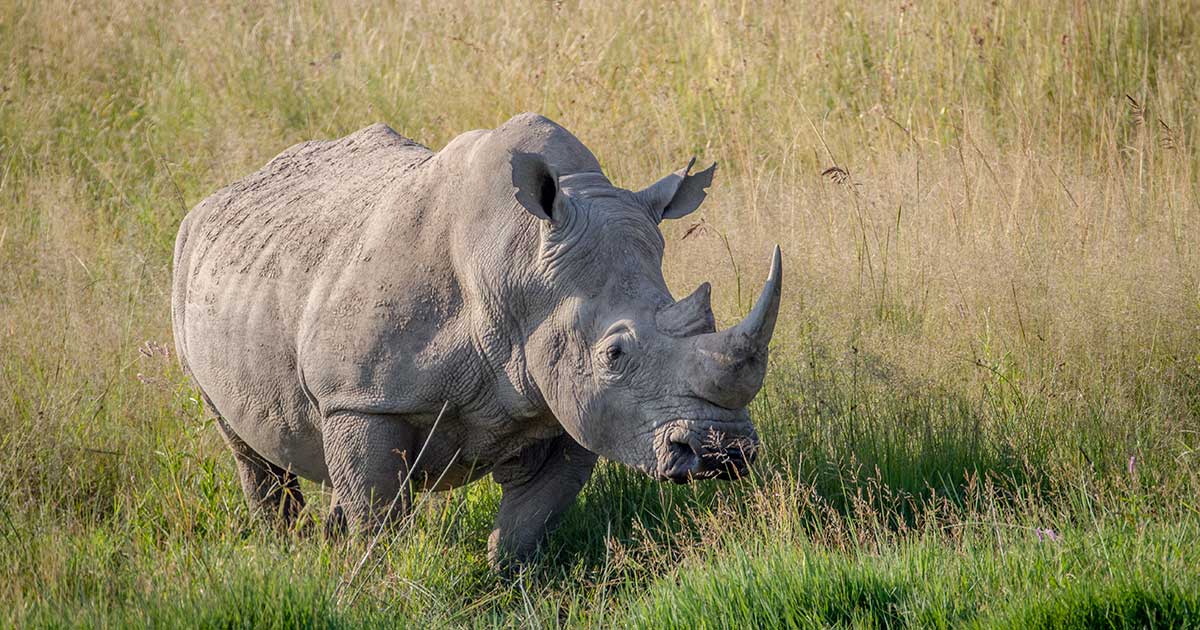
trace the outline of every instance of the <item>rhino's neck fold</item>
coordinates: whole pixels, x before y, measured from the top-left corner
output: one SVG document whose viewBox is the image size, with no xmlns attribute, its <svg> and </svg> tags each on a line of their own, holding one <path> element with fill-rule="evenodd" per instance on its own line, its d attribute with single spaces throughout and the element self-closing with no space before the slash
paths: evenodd
<svg viewBox="0 0 1200 630">
<path fill-rule="evenodd" d="M 612 184 L 602 172 L 596 171 L 584 171 L 562 175 L 558 178 L 559 184 L 565 194 L 576 196 L 582 196 L 596 190 L 608 190 L 613 188 Z"/>
</svg>

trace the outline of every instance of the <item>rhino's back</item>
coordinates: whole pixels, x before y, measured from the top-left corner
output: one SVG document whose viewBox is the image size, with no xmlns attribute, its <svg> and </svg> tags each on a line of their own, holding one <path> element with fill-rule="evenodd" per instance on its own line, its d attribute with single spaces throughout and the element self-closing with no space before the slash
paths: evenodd
<svg viewBox="0 0 1200 630">
<path fill-rule="evenodd" d="M 356 236 L 373 210 L 393 199 L 387 192 L 394 189 L 407 173 L 432 155 L 429 149 L 401 136 L 384 124 L 377 124 L 338 140 L 306 142 L 293 146 L 271 160 L 264 168 L 210 196 L 199 204 L 188 216 L 187 244 L 192 262 L 201 262 L 192 269 L 195 276 L 203 269 L 213 279 L 238 274 L 268 279 L 281 277 L 292 268 L 305 274 L 316 270 L 326 259 L 349 256 L 358 240 Z"/>
<path fill-rule="evenodd" d="M 223 189 L 198 204 L 184 220 L 177 238 L 173 287 L 173 325 L 180 358 L 204 394 L 243 439 L 264 456 L 314 479 L 325 476 L 316 419 L 297 367 L 298 326 L 314 287 L 334 282 L 345 261 L 363 255 L 363 229 L 377 210 L 388 211 L 411 172 L 433 155 L 429 150 L 379 123 L 338 140 L 301 143 L 283 152 L 259 171 Z"/>
</svg>

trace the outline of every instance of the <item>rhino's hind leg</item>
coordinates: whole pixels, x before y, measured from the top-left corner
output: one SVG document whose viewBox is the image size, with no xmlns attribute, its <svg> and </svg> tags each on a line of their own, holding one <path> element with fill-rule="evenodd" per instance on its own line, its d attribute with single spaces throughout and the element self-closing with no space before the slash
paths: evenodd
<svg viewBox="0 0 1200 630">
<path fill-rule="evenodd" d="M 239 479 L 248 504 L 252 513 L 270 522 L 286 527 L 292 526 L 304 506 L 304 499 L 300 490 L 299 480 L 296 475 L 273 464 L 262 457 L 246 444 L 218 414 L 215 422 L 234 455 Z"/>
<path fill-rule="evenodd" d="M 502 488 L 501 504 L 488 543 L 489 560 L 494 568 L 505 569 L 527 562 L 534 557 L 544 539 L 576 497 L 591 475 L 598 456 L 583 448 L 568 435 L 538 442 L 524 450 L 516 457 L 493 470 L 493 478 Z"/>
<path fill-rule="evenodd" d="M 415 433 L 408 424 L 396 417 L 352 412 L 338 412 L 325 419 L 323 430 L 323 445 L 334 496 L 326 532 L 331 535 L 344 528 L 356 533 L 368 532 L 381 524 L 394 523 L 407 513 L 410 500 L 409 484 L 402 483 L 406 476 L 408 461 L 415 456 Z"/>
</svg>

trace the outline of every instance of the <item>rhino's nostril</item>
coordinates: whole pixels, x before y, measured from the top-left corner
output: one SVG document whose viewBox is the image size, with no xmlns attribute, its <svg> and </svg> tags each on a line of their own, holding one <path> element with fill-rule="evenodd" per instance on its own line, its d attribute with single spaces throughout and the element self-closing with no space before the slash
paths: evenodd
<svg viewBox="0 0 1200 630">
<path fill-rule="evenodd" d="M 668 443 L 668 455 L 667 464 L 664 470 L 664 476 L 676 483 L 686 483 L 690 478 L 693 472 L 698 467 L 700 455 L 689 441 L 673 438 Z"/>
</svg>

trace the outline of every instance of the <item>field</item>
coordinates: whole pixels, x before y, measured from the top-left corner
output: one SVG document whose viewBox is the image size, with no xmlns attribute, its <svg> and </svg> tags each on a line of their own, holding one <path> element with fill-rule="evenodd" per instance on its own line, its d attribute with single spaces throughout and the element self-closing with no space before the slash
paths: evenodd
<svg viewBox="0 0 1200 630">
<path fill-rule="evenodd" d="M 1196 4 L 1135 0 L 1099 2 L 674 2 L 661 4 L 425 2 L 236 2 L 0 0 L 0 602 L 0 624 L 22 626 L 342 627 L 388 623 L 437 627 L 1200 627 L 1200 31 Z M 229 454 L 176 364 L 168 314 L 171 253 L 178 222 L 194 203 L 301 140 L 338 137 L 378 121 L 436 149 L 465 130 L 492 127 L 521 111 L 538 111 L 565 125 L 593 149 L 616 184 L 639 189 L 696 156 L 720 164 L 714 189 L 698 213 L 665 226 L 667 279 L 677 297 L 711 279 L 718 319 L 726 325 L 747 312 L 776 242 L 784 251 L 784 296 L 767 385 L 752 406 L 766 448 L 751 479 L 736 484 L 662 485 L 604 463 L 536 565 L 516 577 L 496 577 L 486 565 L 486 540 L 500 492 L 490 481 L 420 499 L 412 526 L 374 549 L 303 532 L 281 534 L 248 518 Z M 308 530 L 320 525 L 329 493 L 309 484 Z"/>
</svg>

